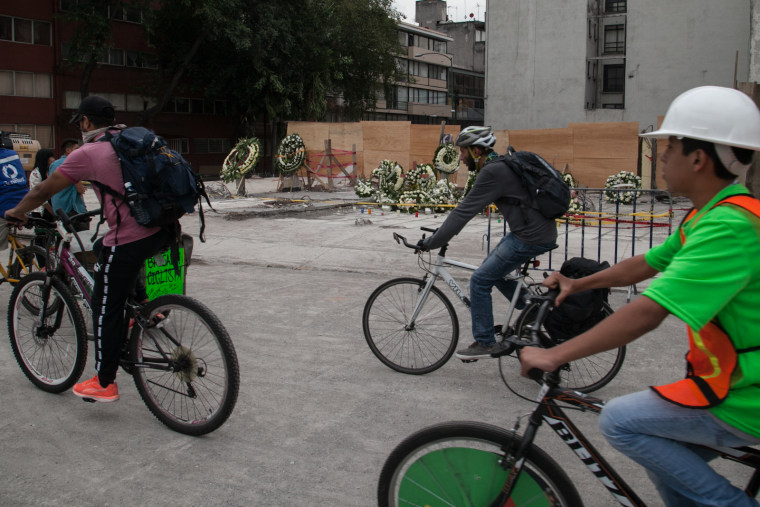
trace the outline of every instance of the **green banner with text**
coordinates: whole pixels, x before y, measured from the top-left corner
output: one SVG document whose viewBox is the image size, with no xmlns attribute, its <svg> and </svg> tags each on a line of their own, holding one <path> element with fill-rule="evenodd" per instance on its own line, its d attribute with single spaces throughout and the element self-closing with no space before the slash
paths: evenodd
<svg viewBox="0 0 760 507">
<path fill-rule="evenodd" d="M 179 248 L 178 270 L 177 271 L 171 261 L 171 251 L 167 250 L 147 259 L 145 263 L 145 279 L 148 298 L 152 300 L 162 295 L 169 294 L 185 294 L 185 275 L 184 248 Z"/>
</svg>

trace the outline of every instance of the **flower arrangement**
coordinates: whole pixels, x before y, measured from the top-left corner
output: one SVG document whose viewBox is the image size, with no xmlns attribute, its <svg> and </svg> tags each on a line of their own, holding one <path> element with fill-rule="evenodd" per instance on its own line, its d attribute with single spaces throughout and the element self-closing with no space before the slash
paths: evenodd
<svg viewBox="0 0 760 507">
<path fill-rule="evenodd" d="M 445 143 L 440 145 L 439 145 L 434 154 L 433 161 L 435 168 L 439 171 L 446 174 L 452 174 L 458 170 L 460 162 L 460 157 L 457 148 L 451 143 Z"/>
<path fill-rule="evenodd" d="M 561 175 L 563 180 L 567 185 L 571 189 L 576 187 L 577 183 L 575 179 L 572 175 L 572 174 L 568 172 Z"/>
<path fill-rule="evenodd" d="M 221 176 L 224 182 L 228 183 L 236 180 L 245 178 L 248 173 L 254 169 L 261 155 L 261 148 L 259 140 L 255 137 L 240 139 L 230 152 L 223 162 Z"/>
<path fill-rule="evenodd" d="M 563 180 L 571 190 L 570 195 L 571 195 L 570 204 L 568 211 L 568 213 L 576 213 L 584 210 L 583 195 L 575 189 L 577 186 L 577 182 L 571 173 L 565 173 L 561 175 Z"/>
<path fill-rule="evenodd" d="M 420 207 L 426 203 L 427 199 L 425 192 L 418 190 L 409 190 L 401 193 L 398 203 L 405 205 L 401 206 L 401 210 L 406 212 L 413 213 L 420 210 Z"/>
<path fill-rule="evenodd" d="M 466 196 L 472 188 L 477 177 L 479 173 L 478 171 L 468 171 L 468 178 L 465 185 L 464 190 L 462 197 Z"/>
<path fill-rule="evenodd" d="M 377 189 L 373 188 L 371 181 L 363 178 L 358 178 L 355 188 L 355 191 L 358 197 L 365 198 L 374 198 L 376 193 L 377 193 Z"/>
<path fill-rule="evenodd" d="M 621 171 L 618 173 L 608 177 L 605 183 L 605 188 L 624 188 L 641 189 L 641 178 L 631 172 L 625 171 Z M 623 204 L 632 204 L 636 198 L 636 191 L 631 191 L 621 192 L 605 191 L 605 201 L 612 203 L 618 201 Z"/>
<path fill-rule="evenodd" d="M 380 204 L 387 203 L 396 203 L 401 193 L 405 180 L 402 167 L 397 162 L 385 159 L 381 161 L 378 167 L 372 171 L 372 179 L 377 178 L 378 182 L 377 196 L 377 200 Z"/>
<path fill-rule="evenodd" d="M 456 185 L 444 179 L 440 179 L 435 184 L 427 194 L 427 201 L 434 206 L 435 212 L 445 212 L 448 208 L 439 205 L 452 205 L 457 204 L 458 200 Z"/>
<path fill-rule="evenodd" d="M 417 189 L 426 193 L 436 184 L 436 178 L 433 166 L 429 164 L 420 164 L 406 174 L 406 185 L 412 189 Z"/>
<path fill-rule="evenodd" d="M 306 149 L 302 138 L 296 132 L 285 137 L 281 142 L 278 148 L 275 160 L 277 167 L 282 174 L 290 174 L 300 169 L 304 162 Z"/>
</svg>

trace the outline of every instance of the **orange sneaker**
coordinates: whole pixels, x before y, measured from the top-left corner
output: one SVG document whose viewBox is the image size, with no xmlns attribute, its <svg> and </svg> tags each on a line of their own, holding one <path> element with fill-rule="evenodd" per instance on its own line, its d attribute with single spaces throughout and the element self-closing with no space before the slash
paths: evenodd
<svg viewBox="0 0 760 507">
<path fill-rule="evenodd" d="M 118 388 L 115 382 L 104 388 L 99 383 L 98 375 L 96 374 L 92 379 L 78 383 L 73 386 L 73 392 L 76 396 L 90 400 L 102 402 L 113 402 L 119 400 Z"/>
</svg>

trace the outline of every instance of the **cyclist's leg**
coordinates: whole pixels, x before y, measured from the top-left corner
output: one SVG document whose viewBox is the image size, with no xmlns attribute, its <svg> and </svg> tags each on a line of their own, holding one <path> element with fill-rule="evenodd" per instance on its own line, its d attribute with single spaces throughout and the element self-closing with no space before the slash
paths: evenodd
<svg viewBox="0 0 760 507">
<path fill-rule="evenodd" d="M 491 295 L 492 289 L 495 285 L 508 297 L 512 296 L 516 282 L 504 280 L 505 276 L 516 269 L 527 260 L 548 250 L 553 245 L 529 245 L 524 243 L 511 233 L 502 239 L 473 274 L 470 280 L 470 294 L 473 338 L 481 344 L 486 345 L 494 342 L 494 327 Z"/>
<path fill-rule="evenodd" d="M 742 437 L 738 431 L 734 432 L 728 430 L 707 410 L 680 407 L 661 398 L 650 389 L 614 399 L 605 406 L 600 419 L 600 429 L 610 443 L 617 449 L 645 467 L 667 505 L 710 505 L 757 506 L 757 502 L 712 469 L 707 462 L 712 456 L 688 444 L 732 447 L 758 444 L 760 440 L 750 436 Z"/>
<path fill-rule="evenodd" d="M 95 270 L 92 303 L 93 323 L 96 351 L 96 367 L 101 386 L 105 387 L 115 380 L 121 353 L 124 328 L 124 305 L 133 287 L 146 258 L 156 253 L 163 245 L 164 232 L 160 231 L 154 235 L 134 242 L 112 246 L 103 246 L 100 252 Z"/>
</svg>

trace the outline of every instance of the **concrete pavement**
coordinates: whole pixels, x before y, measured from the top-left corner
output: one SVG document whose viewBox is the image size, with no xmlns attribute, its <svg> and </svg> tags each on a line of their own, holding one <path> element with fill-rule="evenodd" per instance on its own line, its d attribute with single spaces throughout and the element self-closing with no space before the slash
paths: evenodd
<svg viewBox="0 0 760 507">
<path fill-rule="evenodd" d="M 436 372 L 422 376 L 408 376 L 391 371 L 374 357 L 364 341 L 361 323 L 363 305 L 374 288 L 392 276 L 420 275 L 416 256 L 392 240 L 393 231 L 418 240 L 420 224 L 435 227 L 444 216 L 361 213 L 351 192 L 277 194 L 267 179 L 248 189 L 252 197 L 214 201 L 218 213 L 206 213 L 207 243 L 196 242 L 186 292 L 205 303 L 219 316 L 233 338 L 241 367 L 241 389 L 236 409 L 226 425 L 208 436 L 196 438 L 176 434 L 152 418 L 126 374 L 119 372 L 120 402 L 113 404 L 84 404 L 70 392 L 54 396 L 38 390 L 20 373 L 7 340 L 0 340 L 0 500 L 3 505 L 300 505 L 368 506 L 376 504 L 375 491 L 380 468 L 391 449 L 407 435 L 430 424 L 451 420 L 473 420 L 509 427 L 531 407 L 504 388 L 495 359 L 466 364 L 453 359 Z M 631 345 L 622 372 L 598 395 L 607 398 L 673 379 L 680 373 L 686 345 L 682 323 L 669 318 L 663 327 Z M 588 506 L 611 505 L 611 498 L 559 440 L 544 427 L 536 441 L 570 473 Z M 597 433 L 594 416 L 572 413 L 572 417 L 650 505 L 659 502 L 640 469 L 611 450 Z M 451 244 L 450 256 L 478 265 L 483 256 L 487 219 L 478 216 Z M 460 343 L 469 343 L 469 316 L 464 306 L 454 303 L 460 319 Z M 514 374 L 508 375 L 522 393 L 533 395 L 536 388 Z M 197 216 L 183 218 L 184 231 L 197 235 Z M 624 305 L 625 292 L 613 292 L 613 307 Z M 743 472 L 720 463 L 732 477 L 747 479 Z M 8 298 L 9 287 L 2 285 L 0 298 Z M 313 200 L 311 205 L 285 202 Z M 604 241 L 604 255 L 613 255 Z"/>
</svg>

